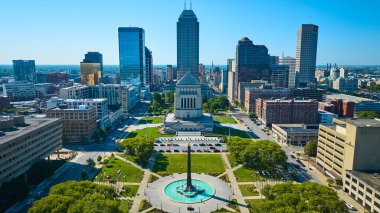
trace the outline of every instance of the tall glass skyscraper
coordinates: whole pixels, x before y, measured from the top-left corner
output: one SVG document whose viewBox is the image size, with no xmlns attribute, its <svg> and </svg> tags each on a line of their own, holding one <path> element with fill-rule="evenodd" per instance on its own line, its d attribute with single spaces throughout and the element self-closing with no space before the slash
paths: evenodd
<svg viewBox="0 0 380 213">
<path fill-rule="evenodd" d="M 318 31 L 318 26 L 311 24 L 302 24 L 298 31 L 296 58 L 295 73 L 296 71 L 296 85 L 301 87 L 305 86 L 310 83 L 314 83 L 316 82 L 315 78 L 317 49 Z"/>
<path fill-rule="evenodd" d="M 90 63 L 100 63 L 100 70 L 102 75 L 103 73 L 103 61 L 102 54 L 98 52 L 89 52 L 85 54 L 85 58 L 84 58 L 83 62 Z"/>
<path fill-rule="evenodd" d="M 120 79 L 122 84 L 136 85 L 140 85 L 146 83 L 145 80 L 146 79 L 145 75 L 146 71 L 145 60 L 145 36 L 144 29 L 136 27 L 118 27 L 119 51 Z"/>
<path fill-rule="evenodd" d="M 192 9 L 188 10 L 185 8 L 181 14 L 178 20 L 177 25 L 177 66 L 178 70 L 177 77 L 178 80 L 182 78 L 187 72 L 191 72 L 196 79 L 198 79 L 199 74 L 198 70 L 199 66 L 199 23 L 195 14 Z"/>
<path fill-rule="evenodd" d="M 25 81 L 33 83 L 35 83 L 35 73 L 36 75 L 35 61 L 33 60 L 13 60 L 13 64 L 14 76 L 15 81 Z"/>
<path fill-rule="evenodd" d="M 145 48 L 145 52 L 146 68 L 146 79 L 145 83 L 148 84 L 153 84 L 153 62 L 152 51 L 150 51 L 146 46 Z"/>
</svg>

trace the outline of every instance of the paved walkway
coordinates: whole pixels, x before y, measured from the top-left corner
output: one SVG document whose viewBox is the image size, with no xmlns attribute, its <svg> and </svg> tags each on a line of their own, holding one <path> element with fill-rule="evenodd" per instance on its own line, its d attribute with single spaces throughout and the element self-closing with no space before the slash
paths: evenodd
<svg viewBox="0 0 380 213">
<path fill-rule="evenodd" d="M 238 185 L 238 183 L 235 176 L 233 172 L 234 168 L 231 169 L 226 168 L 226 174 L 227 174 L 230 181 L 231 186 L 233 190 L 234 198 L 236 198 L 241 213 L 249 213 L 248 207 L 244 199 L 243 198 L 242 194 Z M 222 159 L 226 166 L 227 164 L 229 168 L 231 168 L 231 166 L 226 154 L 227 153 L 223 153 L 222 155 Z"/>
</svg>

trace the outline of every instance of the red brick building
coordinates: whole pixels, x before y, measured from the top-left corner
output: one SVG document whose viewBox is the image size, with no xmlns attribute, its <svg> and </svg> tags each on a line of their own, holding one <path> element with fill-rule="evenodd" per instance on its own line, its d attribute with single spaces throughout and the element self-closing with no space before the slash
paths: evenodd
<svg viewBox="0 0 380 213">
<path fill-rule="evenodd" d="M 294 124 L 298 123 L 303 124 L 318 124 L 318 102 L 312 99 L 308 100 L 279 100 L 281 99 L 273 100 L 265 100 L 260 98 L 256 100 L 256 113 L 260 121 L 266 126 L 270 126 L 273 124 Z"/>
<path fill-rule="evenodd" d="M 318 103 L 318 108 L 332 113 L 336 114 L 340 117 L 354 117 L 355 106 L 355 102 L 351 101 L 344 101 L 341 99 L 327 99 L 326 102 L 327 103 L 323 102 Z"/>
</svg>

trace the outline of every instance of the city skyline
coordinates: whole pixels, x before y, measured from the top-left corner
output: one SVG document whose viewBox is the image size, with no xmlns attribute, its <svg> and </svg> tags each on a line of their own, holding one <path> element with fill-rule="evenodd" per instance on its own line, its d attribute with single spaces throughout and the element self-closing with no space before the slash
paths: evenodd
<svg viewBox="0 0 380 213">
<path fill-rule="evenodd" d="M 239 2 L 193 1 L 193 9 L 197 16 L 200 23 L 200 62 L 206 64 L 225 64 L 227 59 L 232 57 L 235 53 L 234 47 L 237 41 L 243 37 L 248 37 L 256 44 L 262 44 L 267 46 L 270 54 L 279 56 L 284 52 L 286 56 L 296 57 L 297 30 L 301 25 L 311 23 L 320 26 L 318 46 L 317 64 L 322 65 L 328 62 L 344 65 L 374 65 L 379 64 L 380 58 L 376 51 L 380 46 L 376 39 L 380 37 L 380 18 L 375 15 L 380 3 L 376 1 L 369 1 L 363 2 L 353 1 L 349 4 L 340 5 L 338 1 L 321 1 L 314 5 L 310 3 L 297 1 L 285 2 L 280 1 L 258 2 L 244 1 Z M 101 52 L 104 57 L 104 64 L 118 64 L 117 27 L 130 26 L 142 27 L 146 32 L 147 36 L 146 44 L 152 51 L 155 64 L 176 64 L 176 23 L 178 16 L 184 8 L 183 1 L 171 2 L 151 2 L 147 1 L 129 2 L 114 1 L 116 4 L 93 4 L 89 5 L 83 2 L 75 2 L 75 7 L 70 6 L 70 2 L 54 4 L 49 2 L 35 2 L 17 1 L 21 4 L 8 3 L 4 2 L 2 6 L 4 11 L 0 16 L 3 21 L 0 25 L 4 32 L 0 37 L 0 45 L 3 53 L 0 59 L 0 64 L 10 64 L 15 59 L 33 59 L 38 64 L 78 64 L 84 52 L 93 51 Z M 98 17 L 94 16 L 89 12 L 83 12 L 85 7 L 102 11 L 103 15 Z M 141 18 L 141 13 L 144 9 L 144 14 L 149 14 L 158 19 Z M 93 20 L 90 24 L 83 26 L 83 22 L 89 19 Z M 127 13 L 121 13 L 126 8 L 130 8 Z M 93 33 L 95 29 L 102 29 L 97 33 Z M 20 12 L 12 13 L 16 8 Z M 152 7 L 144 7 L 148 3 Z"/>
</svg>

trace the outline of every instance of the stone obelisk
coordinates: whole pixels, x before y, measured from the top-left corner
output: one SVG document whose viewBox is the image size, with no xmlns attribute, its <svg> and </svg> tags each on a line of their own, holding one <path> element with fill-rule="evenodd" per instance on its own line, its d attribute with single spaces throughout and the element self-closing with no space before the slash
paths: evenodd
<svg viewBox="0 0 380 213">
<path fill-rule="evenodd" d="M 185 191 L 192 191 L 193 189 L 193 187 L 191 177 L 191 151 L 190 144 L 188 144 L 188 153 L 187 157 L 188 155 L 187 164 L 187 181 Z"/>
</svg>

